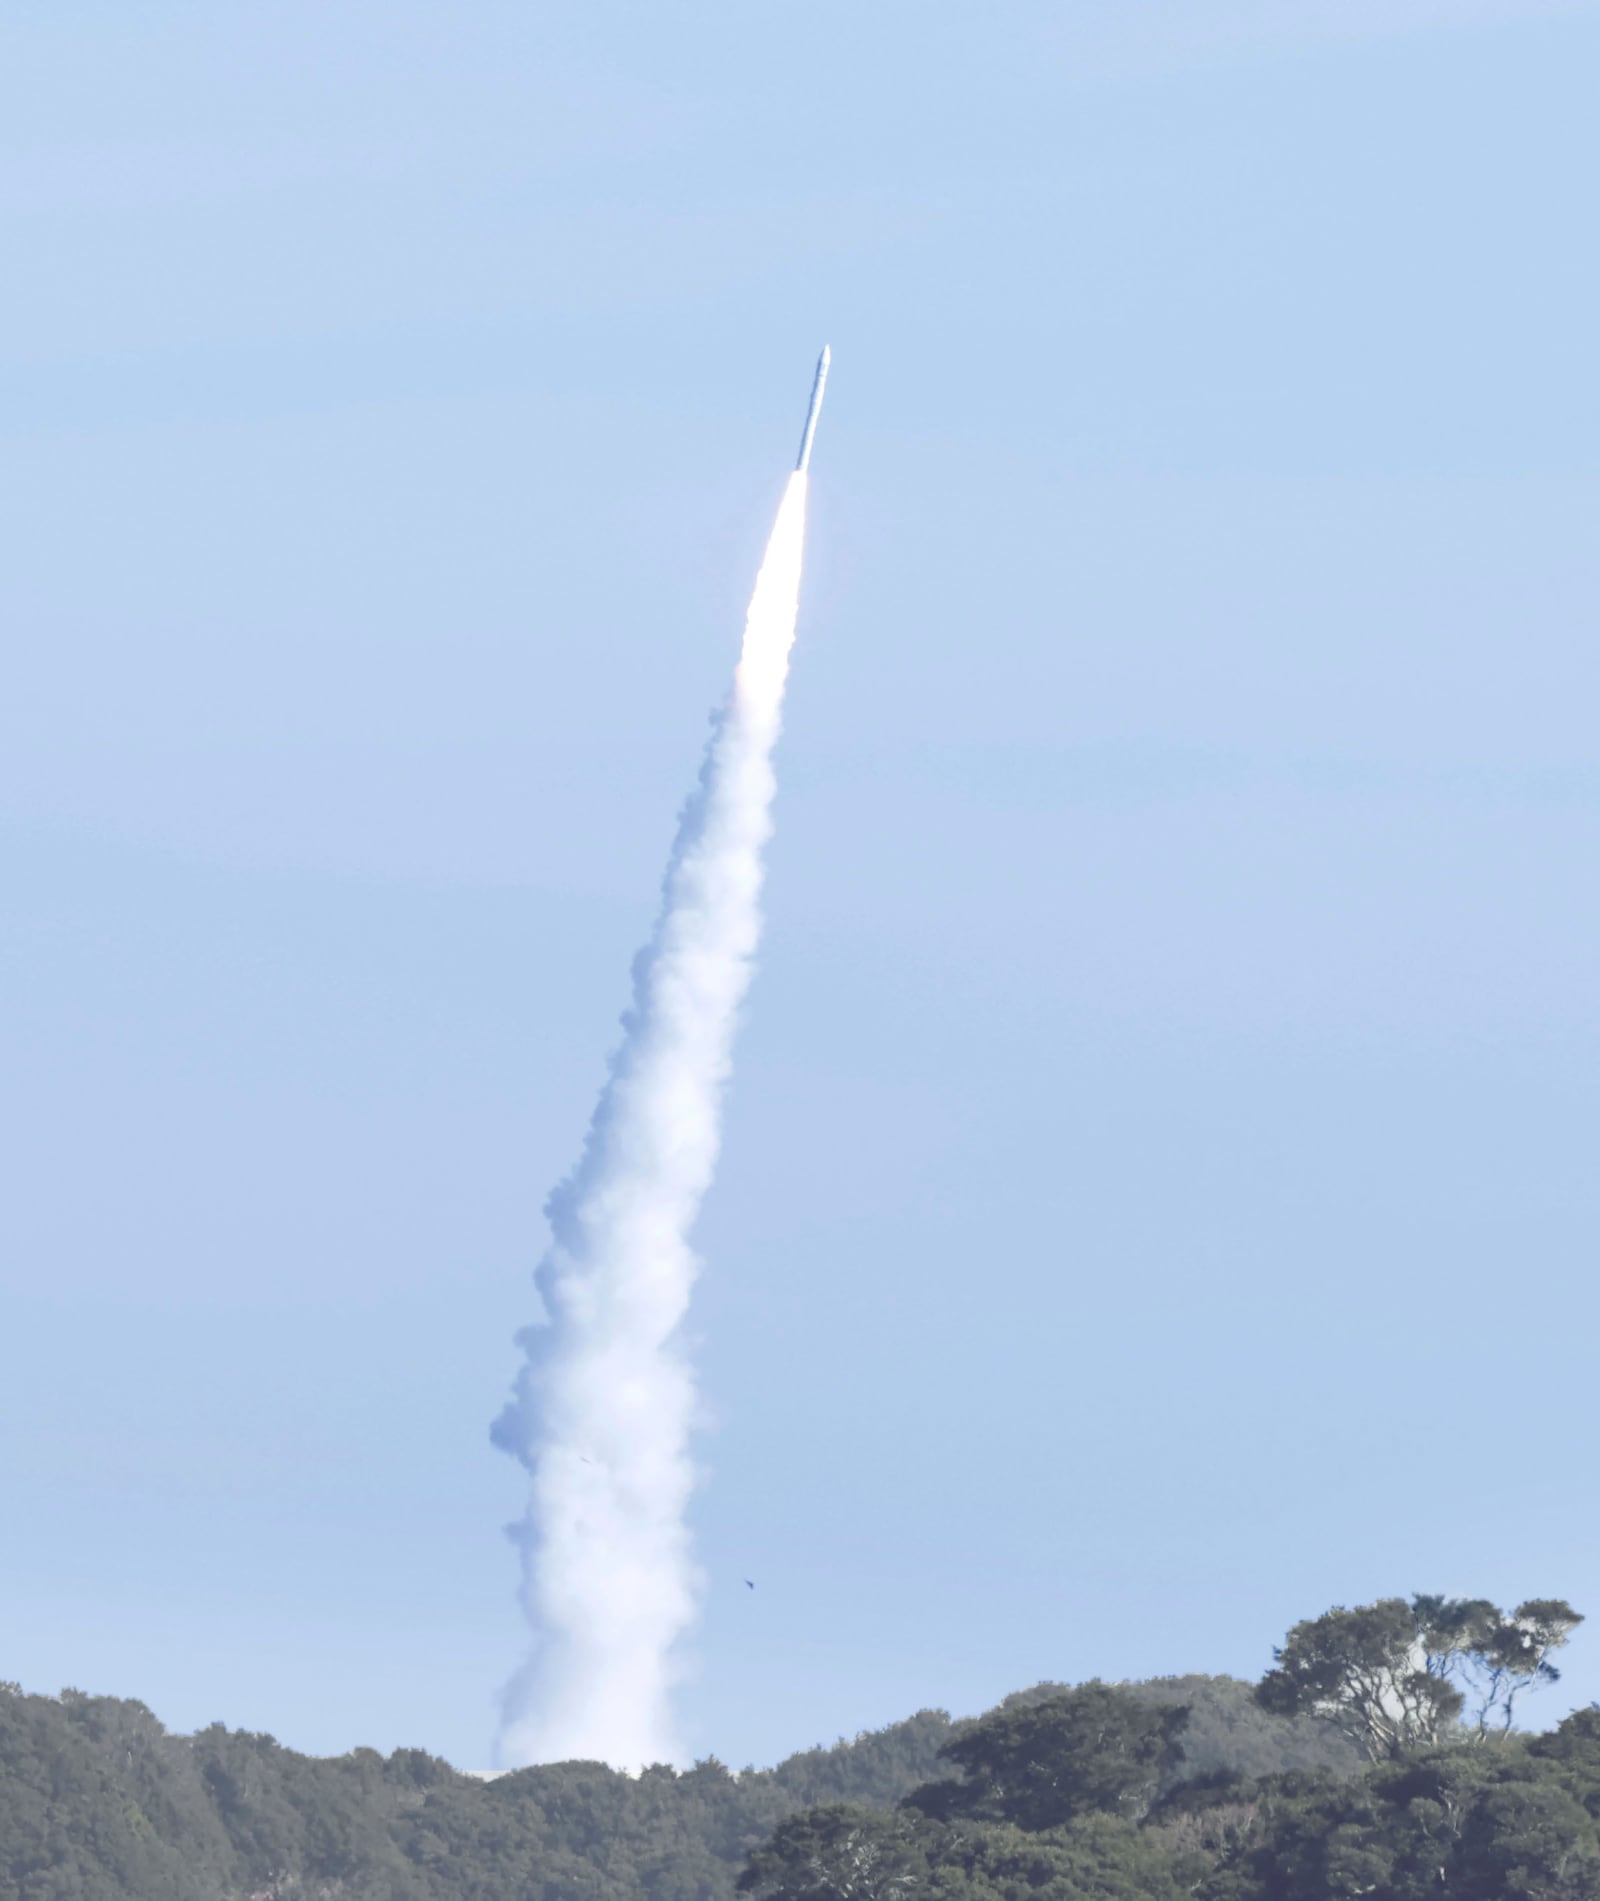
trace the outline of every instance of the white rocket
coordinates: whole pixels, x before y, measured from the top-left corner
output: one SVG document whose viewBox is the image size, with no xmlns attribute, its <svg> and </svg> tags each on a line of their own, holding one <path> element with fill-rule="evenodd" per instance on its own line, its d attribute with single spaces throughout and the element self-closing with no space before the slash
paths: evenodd
<svg viewBox="0 0 1600 1901">
<path fill-rule="evenodd" d="M 796 468 L 797 473 L 807 470 L 831 359 L 830 349 L 825 345 L 819 357 Z"/>
</svg>

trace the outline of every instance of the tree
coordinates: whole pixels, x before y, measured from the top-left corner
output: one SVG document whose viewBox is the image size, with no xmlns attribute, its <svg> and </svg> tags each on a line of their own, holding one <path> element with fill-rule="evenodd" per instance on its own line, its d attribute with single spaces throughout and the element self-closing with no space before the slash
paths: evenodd
<svg viewBox="0 0 1600 1901">
<path fill-rule="evenodd" d="M 1516 1701 L 1526 1689 L 1558 1681 L 1560 1672 L 1549 1660 L 1550 1652 L 1563 1646 L 1584 1618 L 1562 1600 L 1527 1600 L 1508 1616 L 1487 1600 L 1458 1600 L 1418 1595 L 1412 1601 L 1430 1672 L 1461 1687 L 1465 1701 L 1464 1719 L 1480 1733 L 1512 1728 Z"/>
<path fill-rule="evenodd" d="M 1582 1618 L 1561 1600 L 1530 1600 L 1508 1615 L 1490 1602 L 1418 1595 L 1409 1600 L 1393 1598 L 1351 1610 L 1340 1606 L 1293 1627 L 1255 1693 L 1263 1709 L 1279 1715 L 1313 1714 L 1328 1720 L 1376 1762 L 1440 1741 L 1464 1718 L 1478 1736 L 1510 1727 L 1517 1697 L 1526 1687 L 1558 1679 L 1548 1654 L 1565 1643 Z"/>
<path fill-rule="evenodd" d="M 1351 1610 L 1339 1607 L 1293 1627 L 1275 1655 L 1276 1667 L 1257 1686 L 1257 1699 L 1268 1712 L 1288 1716 L 1307 1712 L 1323 1717 L 1349 1737 L 1371 1760 L 1380 1760 L 1437 1739 L 1446 1725 L 1458 1719 L 1464 1700 L 1461 1690 L 1429 1671 L 1410 1605 L 1395 1597 Z"/>
<path fill-rule="evenodd" d="M 1570 1714 L 1554 1730 L 1535 1737 L 1528 1744 L 1529 1754 L 1536 1759 L 1558 1764 L 1590 1811 L 1600 1818 L 1600 1705 L 1591 1704 Z"/>
<path fill-rule="evenodd" d="M 1443 1746 L 1373 1766 L 1358 1780 L 1289 1775 L 1260 1786 L 1257 1820 L 1197 1887 L 1204 1901 L 1348 1901 L 1363 1894 L 1377 1901 L 1600 1901 L 1600 1837 L 1576 1780 L 1554 1763 L 1537 1757 L 1520 1739 L 1497 1739 L 1483 1749 Z"/>
<path fill-rule="evenodd" d="M 1126 1692 L 1096 1681 L 1036 1704 L 1001 1709 L 959 1733 L 938 1752 L 963 1771 L 964 1780 L 932 1783 L 906 1797 L 907 1804 L 940 1821 L 966 1819 L 1008 1822 L 1030 1831 L 1052 1828 L 1086 1815 L 1103 1812 L 1137 1822 L 1146 1813 L 1164 1777 L 1181 1754 L 1178 1738 L 1189 1716 L 1185 1706 L 1144 1704 Z"/>
<path fill-rule="evenodd" d="M 1189 1889 L 1177 1880 L 1174 1861 L 1160 1837 L 1113 1816 L 1096 1813 L 1056 1830 L 1029 1832 L 1002 1823 L 952 1829 L 930 1854 L 931 1880 L 925 1893 L 938 1901 L 1016 1901 L 1037 1895 L 1041 1901 L 1184 1901 Z"/>
<path fill-rule="evenodd" d="M 882 1813 L 843 1803 L 807 1810 L 781 1824 L 769 1842 L 752 1854 L 738 1881 L 739 1890 L 763 1901 L 907 1901 L 924 1888 L 929 1867 L 924 1841 L 929 1831 L 919 1818 L 903 1813 Z"/>
</svg>

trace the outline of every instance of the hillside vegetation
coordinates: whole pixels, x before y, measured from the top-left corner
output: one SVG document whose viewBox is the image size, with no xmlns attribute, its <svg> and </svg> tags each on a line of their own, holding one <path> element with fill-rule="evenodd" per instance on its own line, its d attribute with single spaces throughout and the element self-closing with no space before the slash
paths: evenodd
<svg viewBox="0 0 1600 1901">
<path fill-rule="evenodd" d="M 1600 1901 L 1600 1712 L 1581 1711 L 1544 1736 L 1511 1728 L 1515 1697 L 1556 1674 L 1548 1658 L 1579 1620 L 1566 1606 L 1542 1602 L 1507 1616 L 1490 1606 L 1420 1598 L 1333 1612 L 1295 1628 L 1261 1685 L 1198 1675 L 1130 1684 L 1036 1685 L 980 1719 L 954 1723 L 939 1710 L 763 1769 L 733 1773 L 716 1760 L 627 1778 L 593 1762 L 529 1768 L 486 1783 L 416 1749 L 308 1759 L 264 1736 L 212 1727 L 192 1737 L 171 1736 L 142 1704 L 67 1691 L 53 1698 L 0 1689 L 0 1901 L 676 1901 L 1030 1901 L 1326 1901 L 1361 1895 L 1380 1901 Z"/>
<path fill-rule="evenodd" d="M 784 1819 L 812 1805 L 848 1804 L 885 1813 L 942 1769 L 938 1749 L 967 1728 L 932 1710 L 852 1741 L 795 1754 L 772 1770 L 732 1772 L 712 1759 L 683 1774 L 660 1767 L 634 1780 L 591 1762 L 525 1770 L 485 1783 L 417 1750 L 307 1758 L 265 1736 L 211 1727 L 190 1738 L 170 1735 L 143 1704 L 65 1691 L 60 1698 L 0 1693 L 0 1901 L 207 1901 L 246 1896 L 394 1897 L 398 1901 L 700 1901 L 731 1896 L 746 1858 Z M 1313 1721 L 1272 1718 L 1255 1709 L 1248 1686 L 1223 1678 L 1186 1678 L 1132 1688 L 1133 1696 L 1180 1696 L 1196 1709 L 1207 1769 L 1234 1764 L 1254 1774 L 1278 1761 L 1350 1768 L 1355 1753 Z"/>
</svg>

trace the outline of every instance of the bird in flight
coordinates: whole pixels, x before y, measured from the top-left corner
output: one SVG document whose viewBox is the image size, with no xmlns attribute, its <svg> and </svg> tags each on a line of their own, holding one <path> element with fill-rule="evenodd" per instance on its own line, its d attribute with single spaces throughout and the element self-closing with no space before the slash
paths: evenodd
<svg viewBox="0 0 1600 1901">
<path fill-rule="evenodd" d="M 755 1586 L 753 1580 L 746 1579 L 745 1581 L 748 1589 L 754 1590 Z"/>
</svg>

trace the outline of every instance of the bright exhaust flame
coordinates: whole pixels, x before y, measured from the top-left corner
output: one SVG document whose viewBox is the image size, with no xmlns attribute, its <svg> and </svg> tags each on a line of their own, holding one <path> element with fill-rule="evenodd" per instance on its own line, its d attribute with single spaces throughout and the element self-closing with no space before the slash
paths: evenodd
<svg viewBox="0 0 1600 1901">
<path fill-rule="evenodd" d="M 680 822 L 653 937 L 634 965 L 633 1002 L 577 1168 L 546 1203 L 553 1240 L 535 1275 L 547 1317 L 518 1335 L 527 1358 L 492 1437 L 532 1473 L 530 1505 L 516 1533 L 523 1555 L 522 1603 L 534 1633 L 533 1655 L 504 1692 L 498 1754 L 506 1766 L 588 1757 L 630 1769 L 681 1758 L 671 1710 L 676 1644 L 696 1615 L 701 1593 L 685 1519 L 696 1476 L 689 1446 L 696 1405 L 693 1370 L 679 1335 L 699 1266 L 687 1238 L 714 1171 L 733 1037 L 759 937 L 762 864 L 775 785 L 772 764 L 796 623 L 808 476 L 791 475 L 754 590 L 731 694 L 715 723 L 695 792 Z"/>
</svg>

